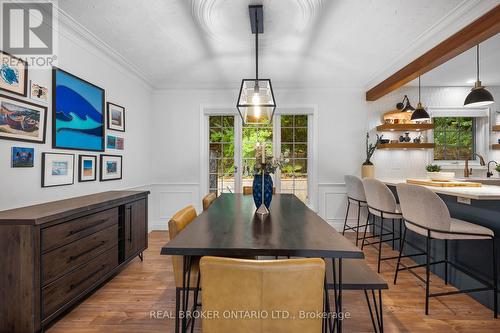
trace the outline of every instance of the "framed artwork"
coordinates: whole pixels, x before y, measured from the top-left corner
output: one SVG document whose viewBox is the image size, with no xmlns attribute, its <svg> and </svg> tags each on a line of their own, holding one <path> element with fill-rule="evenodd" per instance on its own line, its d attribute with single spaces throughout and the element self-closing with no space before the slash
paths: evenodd
<svg viewBox="0 0 500 333">
<path fill-rule="evenodd" d="M 107 135 L 107 139 L 106 148 L 109 149 L 116 149 L 116 141 L 117 137 L 111 135 Z"/>
<path fill-rule="evenodd" d="M 79 174 L 78 181 L 80 182 L 95 181 L 97 172 L 96 173 L 97 168 L 96 163 L 97 165 L 97 158 L 96 156 L 88 155 L 79 155 Z"/>
<path fill-rule="evenodd" d="M 108 102 L 107 105 L 107 128 L 111 130 L 120 131 L 125 132 L 125 108 L 121 106 Z"/>
<path fill-rule="evenodd" d="M 70 185 L 74 183 L 74 154 L 52 153 L 42 153 L 42 187 L 50 187 L 57 186 Z"/>
<path fill-rule="evenodd" d="M 0 95 L 0 139 L 14 140 L 38 143 L 45 143 L 46 125 L 47 119 L 47 107 L 38 105 L 7 96 L 3 95 Z"/>
<path fill-rule="evenodd" d="M 14 147 L 12 147 L 12 157 L 11 166 L 14 168 L 29 168 L 34 166 L 34 148 Z"/>
<path fill-rule="evenodd" d="M 105 128 L 104 127 L 104 110 L 105 90 L 58 68 L 54 67 L 52 74 L 53 85 L 52 94 L 53 103 L 52 128 L 52 148 L 94 151 L 104 151 Z"/>
<path fill-rule="evenodd" d="M 48 88 L 34 82 L 30 80 L 30 98 L 35 101 L 44 103 L 48 103 Z"/>
<path fill-rule="evenodd" d="M 122 138 L 110 135 L 107 135 L 106 146 L 107 149 L 113 149 L 120 150 L 124 150 L 124 139 Z"/>
<path fill-rule="evenodd" d="M 124 138 L 117 137 L 116 140 L 116 149 L 119 150 L 124 150 Z"/>
<path fill-rule="evenodd" d="M 0 89 L 11 93 L 26 97 L 27 96 L 28 70 L 28 64 L 23 60 L 19 58 L 13 56 L 3 51 L 0 51 Z"/>
<path fill-rule="evenodd" d="M 100 154 L 100 181 L 118 180 L 122 178 L 122 156 L 116 155 L 112 155 Z"/>
</svg>

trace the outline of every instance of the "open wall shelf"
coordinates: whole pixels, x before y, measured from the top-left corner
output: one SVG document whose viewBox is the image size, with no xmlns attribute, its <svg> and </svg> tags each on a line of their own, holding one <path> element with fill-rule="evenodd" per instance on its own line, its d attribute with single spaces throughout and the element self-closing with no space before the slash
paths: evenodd
<svg viewBox="0 0 500 333">
<path fill-rule="evenodd" d="M 415 124 L 411 123 L 413 124 L 383 124 L 376 127 L 377 131 L 422 131 L 427 130 L 434 129 L 434 124 Z"/>
<path fill-rule="evenodd" d="M 493 150 L 500 150 L 500 144 L 493 144 L 492 147 Z"/>
<path fill-rule="evenodd" d="M 380 149 L 432 149 L 435 147 L 434 143 L 389 143 L 387 144 L 379 144 L 378 147 Z"/>
<path fill-rule="evenodd" d="M 500 132 L 500 125 L 494 125 L 492 129 L 493 131 Z"/>
</svg>

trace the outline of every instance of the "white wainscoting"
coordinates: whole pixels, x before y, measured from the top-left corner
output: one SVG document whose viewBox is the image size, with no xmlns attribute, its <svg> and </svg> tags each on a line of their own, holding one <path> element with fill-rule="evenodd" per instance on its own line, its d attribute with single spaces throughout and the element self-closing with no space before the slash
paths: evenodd
<svg viewBox="0 0 500 333">
<path fill-rule="evenodd" d="M 195 183 L 182 183 L 177 184 L 151 184 L 149 230 L 167 230 L 169 218 L 179 210 L 189 205 L 193 205 L 199 213 L 202 209 L 200 199 L 199 184 Z"/>
<path fill-rule="evenodd" d="M 188 205 L 193 205 L 200 214 L 202 210 L 200 190 L 200 185 L 196 183 L 181 183 L 177 184 L 153 184 L 149 187 L 151 191 L 149 213 L 149 230 L 167 230 L 168 221 L 173 214 L 180 209 Z M 342 232 L 347 206 L 347 199 L 345 185 L 344 183 L 320 183 L 318 186 L 318 214 L 337 230 Z M 348 219 L 351 225 L 356 225 L 357 209 L 351 209 Z M 363 225 L 366 218 L 366 211 L 362 209 L 361 220 Z"/>
<path fill-rule="evenodd" d="M 318 185 L 319 197 L 319 215 L 338 231 L 341 232 L 343 228 L 347 206 L 347 198 L 345 184 L 343 183 L 319 183 Z M 356 225 L 357 221 L 357 208 L 352 206 L 351 207 L 348 218 L 348 225 Z M 361 209 L 361 215 L 360 224 L 364 224 L 366 220 L 366 209 Z"/>
</svg>

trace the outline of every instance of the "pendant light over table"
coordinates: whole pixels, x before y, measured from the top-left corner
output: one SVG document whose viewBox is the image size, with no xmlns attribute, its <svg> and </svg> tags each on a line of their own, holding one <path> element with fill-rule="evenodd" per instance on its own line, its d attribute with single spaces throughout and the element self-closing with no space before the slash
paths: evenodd
<svg viewBox="0 0 500 333">
<path fill-rule="evenodd" d="M 249 5 L 250 20 L 252 33 L 255 34 L 255 79 L 243 79 L 241 84 L 237 106 L 238 111 L 242 119 L 244 124 L 271 124 L 276 105 L 270 79 L 259 79 L 258 72 L 258 34 L 264 32 L 263 21 L 263 5 Z"/>
</svg>

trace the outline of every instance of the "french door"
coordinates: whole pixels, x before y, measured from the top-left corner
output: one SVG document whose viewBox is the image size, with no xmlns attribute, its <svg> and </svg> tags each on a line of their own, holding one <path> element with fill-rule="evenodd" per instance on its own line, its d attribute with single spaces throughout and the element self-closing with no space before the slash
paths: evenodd
<svg viewBox="0 0 500 333">
<path fill-rule="evenodd" d="M 267 156 L 281 156 L 285 160 L 281 169 L 272 176 L 277 193 L 290 193 L 294 194 L 308 204 L 310 187 L 309 169 L 310 127 L 310 115 L 302 114 L 288 114 L 276 115 L 272 125 L 243 125 L 241 119 L 238 114 L 207 114 L 208 130 L 208 183 L 209 191 L 217 194 L 226 193 L 242 193 L 244 188 L 250 189 L 252 185 L 256 158 L 256 151 L 257 143 L 265 143 Z"/>
</svg>

